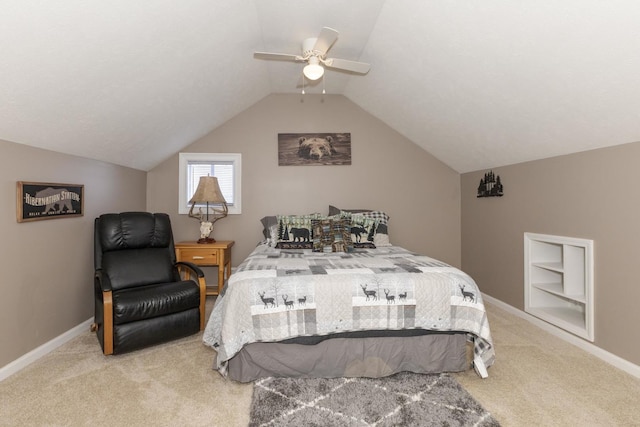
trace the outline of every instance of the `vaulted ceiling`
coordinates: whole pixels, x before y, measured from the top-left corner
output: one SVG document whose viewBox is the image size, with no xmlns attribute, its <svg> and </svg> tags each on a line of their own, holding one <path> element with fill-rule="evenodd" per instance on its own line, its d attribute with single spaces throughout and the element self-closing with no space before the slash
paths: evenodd
<svg viewBox="0 0 640 427">
<path fill-rule="evenodd" d="M 324 25 L 341 32 L 329 56 L 372 63 L 371 71 L 365 76 L 327 70 L 324 80 L 305 87 L 306 93 L 342 94 L 461 173 L 640 140 L 640 2 L 633 0 L 322 0 L 109 0 L 60 0 L 47 2 L 32 0 L 0 0 L 0 139 L 148 170 L 271 93 L 300 93 L 302 64 L 254 59 L 254 50 L 299 54 L 303 39 L 316 36 Z"/>
</svg>

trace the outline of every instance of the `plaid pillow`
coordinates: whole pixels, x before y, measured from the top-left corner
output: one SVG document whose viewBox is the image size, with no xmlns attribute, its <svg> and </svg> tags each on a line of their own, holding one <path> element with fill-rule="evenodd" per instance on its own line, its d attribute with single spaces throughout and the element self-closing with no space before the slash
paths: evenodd
<svg viewBox="0 0 640 427">
<path fill-rule="evenodd" d="M 352 213 L 352 215 L 361 215 L 367 218 L 370 218 L 376 220 L 381 224 L 387 225 L 388 223 L 389 217 L 385 212 L 379 211 L 368 211 L 370 212 Z"/>
<path fill-rule="evenodd" d="M 324 219 L 316 219 L 312 220 L 313 241 L 313 252 L 350 252 L 353 248 L 353 244 L 351 240 L 350 227 L 350 221 L 343 219 L 322 218 Z"/>
</svg>

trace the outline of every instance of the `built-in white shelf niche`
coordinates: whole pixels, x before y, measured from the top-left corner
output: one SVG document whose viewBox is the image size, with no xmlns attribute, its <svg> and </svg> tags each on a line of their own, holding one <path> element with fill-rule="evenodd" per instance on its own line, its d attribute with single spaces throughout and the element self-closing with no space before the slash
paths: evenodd
<svg viewBox="0 0 640 427">
<path fill-rule="evenodd" d="M 524 233 L 524 259 L 525 311 L 558 327 L 590 341 L 594 341 L 593 264 L 593 240 L 531 233 Z"/>
</svg>

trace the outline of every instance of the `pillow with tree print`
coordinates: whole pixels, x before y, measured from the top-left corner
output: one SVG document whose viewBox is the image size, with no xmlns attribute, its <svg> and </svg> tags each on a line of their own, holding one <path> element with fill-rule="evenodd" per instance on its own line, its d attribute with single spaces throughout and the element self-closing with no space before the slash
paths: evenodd
<svg viewBox="0 0 640 427">
<path fill-rule="evenodd" d="M 312 241 L 313 237 L 311 221 L 320 217 L 316 214 L 310 215 L 277 215 L 277 239 L 276 248 L 285 249 L 312 249 Z"/>
</svg>

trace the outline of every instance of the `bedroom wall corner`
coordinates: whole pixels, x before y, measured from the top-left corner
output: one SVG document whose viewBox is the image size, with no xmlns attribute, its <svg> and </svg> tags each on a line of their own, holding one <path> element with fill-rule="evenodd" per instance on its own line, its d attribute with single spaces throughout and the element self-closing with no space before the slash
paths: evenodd
<svg viewBox="0 0 640 427">
<path fill-rule="evenodd" d="M 590 239 L 594 239 L 595 291 L 595 345 L 636 365 L 640 365 L 640 343 L 628 334 L 632 327 L 640 322 L 640 311 L 636 309 L 640 297 L 640 289 L 637 285 L 637 261 L 640 257 L 640 223 L 636 217 L 640 207 L 640 195 L 637 185 L 640 180 L 640 169 L 636 166 L 640 155 L 640 142 L 636 142 L 569 155 L 495 168 L 493 172 L 500 175 L 504 189 L 504 197 L 476 198 L 476 191 L 485 170 L 462 174 L 462 268 L 475 279 L 483 292 L 520 310 L 524 310 L 524 233 L 529 232 Z"/>
<path fill-rule="evenodd" d="M 0 323 L 0 366 L 5 366 L 93 317 L 93 219 L 102 213 L 126 210 L 144 210 L 146 202 L 146 172 L 0 140 L 0 170 L 2 198 L 7 202 L 0 214 L 0 228 L 3 236 L 4 248 L 0 263 L 3 278 L 0 282 L 0 312 L 2 316 Z M 16 181 L 83 184 L 85 193 L 84 215 L 79 217 L 54 219 L 20 223 L 16 222 Z M 96 338 L 96 352 L 101 350 Z"/>
</svg>

